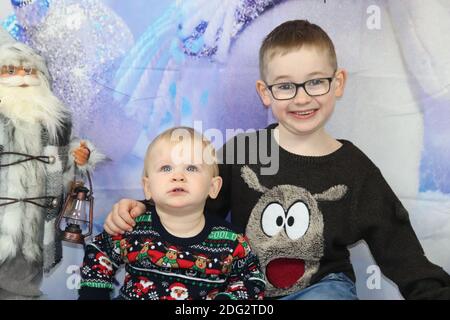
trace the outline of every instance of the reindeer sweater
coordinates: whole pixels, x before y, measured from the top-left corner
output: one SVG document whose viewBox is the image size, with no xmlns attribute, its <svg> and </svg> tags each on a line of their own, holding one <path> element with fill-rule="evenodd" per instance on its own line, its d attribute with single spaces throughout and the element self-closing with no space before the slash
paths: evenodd
<svg viewBox="0 0 450 320">
<path fill-rule="evenodd" d="M 119 298 L 127 300 L 182 300 L 205 299 L 262 299 L 264 292 L 265 281 L 259 267 L 259 262 L 244 237 L 231 229 L 228 223 L 210 215 L 205 215 L 206 219 L 205 227 L 199 234 L 191 238 L 178 238 L 167 232 L 161 223 L 154 207 L 149 207 L 150 211 L 136 219 L 137 224 L 132 231 L 113 238 L 105 232 L 95 237 L 94 241 L 86 246 L 84 262 L 81 271 L 82 280 L 79 299 L 109 299 L 111 289 L 113 289 L 113 276 L 119 265 L 124 264 L 126 273 L 124 283 L 120 290 Z"/>
<path fill-rule="evenodd" d="M 343 272 L 355 281 L 347 247 L 361 240 L 365 240 L 382 272 L 397 284 L 404 297 L 411 299 L 437 298 L 450 299 L 450 276 L 441 268 L 433 264 L 427 259 L 410 223 L 408 213 L 386 182 L 379 170 L 366 155 L 349 141 L 341 140 L 342 146 L 330 155 L 316 157 L 295 155 L 279 147 L 273 136 L 275 123 L 255 133 L 241 134 L 230 140 L 219 153 L 223 158 L 220 173 L 224 182 L 218 199 L 208 202 L 208 209 L 225 217 L 231 209 L 231 223 L 245 233 L 258 256 L 267 280 L 266 297 L 275 297 L 287 295 L 308 287 L 330 273 Z M 272 152 L 272 161 L 268 161 L 268 155 Z"/>
</svg>

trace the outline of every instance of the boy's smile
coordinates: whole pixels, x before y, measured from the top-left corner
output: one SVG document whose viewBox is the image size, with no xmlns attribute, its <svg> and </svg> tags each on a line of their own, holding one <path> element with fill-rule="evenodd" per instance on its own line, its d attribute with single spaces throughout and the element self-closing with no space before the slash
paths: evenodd
<svg viewBox="0 0 450 320">
<path fill-rule="evenodd" d="M 294 117 L 303 120 L 308 119 L 316 115 L 318 109 L 309 109 L 311 110 L 296 111 L 288 112 Z"/>
</svg>

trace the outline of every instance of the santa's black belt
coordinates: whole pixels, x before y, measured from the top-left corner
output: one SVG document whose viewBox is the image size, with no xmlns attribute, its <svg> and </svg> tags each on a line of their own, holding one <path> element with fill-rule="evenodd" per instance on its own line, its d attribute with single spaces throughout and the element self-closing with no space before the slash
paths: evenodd
<svg viewBox="0 0 450 320">
<path fill-rule="evenodd" d="M 56 161 L 54 156 L 41 156 L 43 155 L 35 156 L 31 155 L 22 153 L 12 152 L 0 152 L 0 157 L 6 155 L 16 155 L 21 156 L 26 158 L 21 160 L 20 160 L 10 163 L 4 164 L 0 164 L 0 167 L 5 167 L 14 165 L 33 160 L 35 160 L 48 164 L 52 164 Z"/>
<path fill-rule="evenodd" d="M 52 209 L 57 207 L 58 203 L 58 198 L 50 196 L 40 196 L 42 197 L 24 198 L 18 198 L 0 197 L 0 201 L 8 201 L 4 203 L 0 203 L 0 207 L 3 206 L 9 205 L 20 202 L 24 202 L 33 204 L 42 208 L 48 209 Z M 35 202 L 35 200 L 51 200 L 50 204 L 44 205 Z"/>
</svg>

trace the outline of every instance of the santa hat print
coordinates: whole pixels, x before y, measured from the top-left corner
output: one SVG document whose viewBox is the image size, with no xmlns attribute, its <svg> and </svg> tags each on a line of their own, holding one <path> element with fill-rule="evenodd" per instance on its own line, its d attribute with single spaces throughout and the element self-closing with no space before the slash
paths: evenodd
<svg viewBox="0 0 450 320">
<path fill-rule="evenodd" d="M 148 238 L 147 237 L 144 241 L 144 245 L 153 245 L 153 243 L 152 239 Z"/>
<path fill-rule="evenodd" d="M 204 255 L 206 254 L 201 253 L 197 255 L 196 254 L 196 258 L 200 258 L 206 260 L 208 260 L 208 256 Z"/>
<path fill-rule="evenodd" d="M 110 260 L 102 253 L 97 253 L 96 258 L 99 262 L 100 264 L 110 266 L 111 264 Z"/>
<path fill-rule="evenodd" d="M 173 251 L 178 253 L 179 252 L 177 247 L 173 246 L 172 244 L 170 247 L 169 245 L 168 251 Z"/>
<path fill-rule="evenodd" d="M 184 291 L 188 289 L 187 288 L 184 284 L 177 282 L 175 283 L 174 283 L 169 286 L 169 290 L 171 291 L 175 289 L 180 289 Z"/>
</svg>

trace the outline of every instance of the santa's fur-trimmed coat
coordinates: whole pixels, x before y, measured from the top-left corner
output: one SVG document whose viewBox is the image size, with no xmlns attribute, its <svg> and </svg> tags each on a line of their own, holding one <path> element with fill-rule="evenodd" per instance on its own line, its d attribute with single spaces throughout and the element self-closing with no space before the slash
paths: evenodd
<svg viewBox="0 0 450 320">
<path fill-rule="evenodd" d="M 29 203 L 20 202 L 0 207 L 0 300 L 2 296 L 2 290 L 21 296 L 39 296 L 41 293 L 39 289 L 43 271 L 49 272 L 62 258 L 62 252 L 61 241 L 56 233 L 55 224 L 57 216 L 63 204 L 65 192 L 74 174 L 74 163 L 71 151 L 80 145 L 77 139 L 71 139 L 71 122 L 67 118 L 58 132 L 57 139 L 50 138 L 48 132 L 39 122 L 35 124 L 14 122 L 0 113 L 0 184 L 0 197 L 23 198 L 50 196 L 50 199 L 36 201 L 42 204 L 57 204 L 48 210 Z M 16 155 L 5 155 L 4 152 L 18 152 L 28 154 L 54 157 L 49 164 L 34 160 L 8 166 L 3 166 L 24 158 Z M 104 158 L 89 141 L 87 145 L 91 152 L 88 163 L 81 170 L 92 169 L 95 164 Z"/>
</svg>

